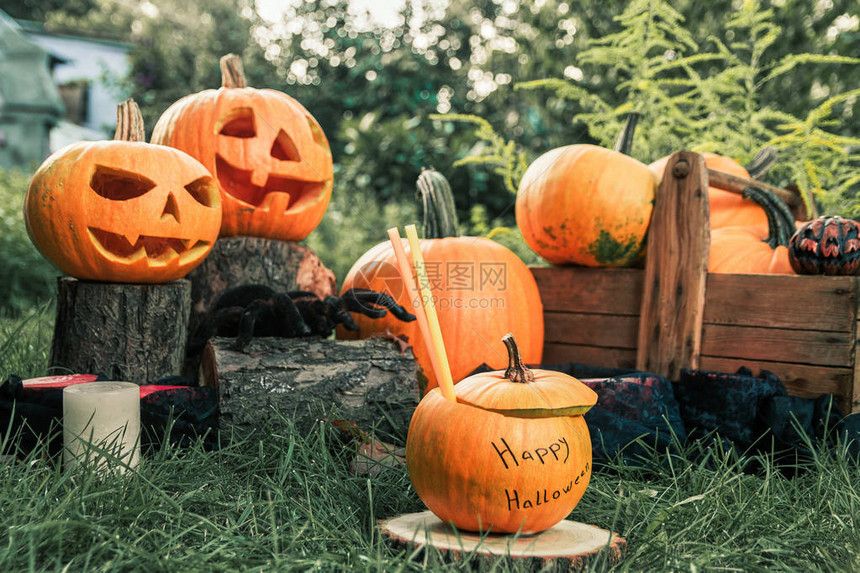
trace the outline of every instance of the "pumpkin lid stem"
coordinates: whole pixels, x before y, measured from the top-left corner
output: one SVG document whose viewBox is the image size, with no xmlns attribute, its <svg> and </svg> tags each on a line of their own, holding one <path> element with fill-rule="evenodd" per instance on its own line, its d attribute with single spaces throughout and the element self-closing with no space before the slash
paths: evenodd
<svg viewBox="0 0 860 573">
<path fill-rule="evenodd" d="M 614 151 L 630 156 L 632 151 L 634 136 L 638 121 L 640 117 L 640 113 L 636 112 L 630 112 L 627 116 L 625 123 L 614 145 Z"/>
<path fill-rule="evenodd" d="M 143 120 L 139 107 L 133 99 L 129 99 L 117 105 L 117 123 L 114 140 L 120 141 L 141 142 L 146 142 L 146 137 Z"/>
<path fill-rule="evenodd" d="M 227 88 L 247 88 L 247 80 L 245 76 L 241 59 L 238 55 L 230 53 L 224 56 L 220 60 L 220 67 L 222 75 L 222 87 Z"/>
<path fill-rule="evenodd" d="M 509 365 L 505 372 L 505 378 L 513 382 L 520 383 L 528 383 L 534 381 L 534 374 L 523 362 L 517 345 L 514 337 L 512 333 L 508 333 L 502 339 L 508 351 Z"/>
<path fill-rule="evenodd" d="M 424 231 L 424 238 L 435 239 L 459 236 L 458 223 L 453 195 L 449 182 L 441 173 L 432 169 L 423 169 L 417 181 L 417 194 L 422 199 L 424 215 L 423 223 Z"/>
</svg>

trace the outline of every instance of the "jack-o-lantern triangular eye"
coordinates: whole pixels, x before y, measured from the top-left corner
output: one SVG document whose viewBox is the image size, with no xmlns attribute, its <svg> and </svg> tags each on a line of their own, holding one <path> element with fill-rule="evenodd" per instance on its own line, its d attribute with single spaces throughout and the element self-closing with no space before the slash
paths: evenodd
<svg viewBox="0 0 860 573">
<path fill-rule="evenodd" d="M 253 109 L 246 107 L 242 107 L 233 110 L 219 121 L 219 125 L 217 129 L 217 133 L 230 137 L 249 138 L 254 138 L 257 134 Z"/>
<path fill-rule="evenodd" d="M 90 186 L 98 195 L 111 200 L 122 201 L 133 199 L 141 196 L 156 187 L 156 183 L 140 174 L 101 165 L 96 165 L 91 179 Z"/>
<path fill-rule="evenodd" d="M 291 137 L 282 129 L 281 129 L 274 141 L 270 152 L 272 157 L 284 161 L 300 161 L 301 159 L 297 146 Z"/>
<path fill-rule="evenodd" d="M 310 116 L 306 116 L 306 118 L 312 134 L 313 141 L 322 147 L 329 150 L 329 145 L 325 136 L 321 128 L 314 118 Z"/>
<path fill-rule="evenodd" d="M 184 187 L 194 199 L 199 203 L 207 207 L 213 207 L 216 203 L 218 195 L 218 191 L 215 185 L 214 180 L 210 177 L 200 177 Z"/>
</svg>

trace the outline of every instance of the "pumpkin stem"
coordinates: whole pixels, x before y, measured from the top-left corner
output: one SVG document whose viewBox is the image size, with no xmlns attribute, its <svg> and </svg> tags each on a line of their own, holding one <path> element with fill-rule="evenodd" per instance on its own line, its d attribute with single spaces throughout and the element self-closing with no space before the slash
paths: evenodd
<svg viewBox="0 0 860 573">
<path fill-rule="evenodd" d="M 760 206 L 765 212 L 768 220 L 768 238 L 763 240 L 772 248 L 780 246 L 787 246 L 794 232 L 794 219 L 789 208 L 782 200 L 769 190 L 750 186 L 744 189 L 744 196 L 750 199 Z"/>
<path fill-rule="evenodd" d="M 424 229 L 424 238 L 433 239 L 458 236 L 458 223 L 453 195 L 449 182 L 441 173 L 432 169 L 423 169 L 417 181 L 417 194 L 422 199 L 424 215 L 423 223 Z"/>
<path fill-rule="evenodd" d="M 776 149 L 770 146 L 766 146 L 759 150 L 750 163 L 745 168 L 752 179 L 758 179 L 770 170 L 775 164 L 777 159 L 778 153 Z"/>
<path fill-rule="evenodd" d="M 146 137 L 143 120 L 139 107 L 133 99 L 129 99 L 117 105 L 117 123 L 114 140 L 120 141 L 141 142 L 146 142 Z"/>
<path fill-rule="evenodd" d="M 618 137 L 614 146 L 614 151 L 630 156 L 632 151 L 634 135 L 640 116 L 639 112 L 630 112 L 627 116 L 626 120 L 621 132 Z"/>
<path fill-rule="evenodd" d="M 220 60 L 220 67 L 222 75 L 222 87 L 227 88 L 247 88 L 247 80 L 245 76 L 241 59 L 238 55 L 230 53 L 224 56 Z"/>
<path fill-rule="evenodd" d="M 529 383 L 534 381 L 534 374 L 523 362 L 517 345 L 514 337 L 512 333 L 508 333 L 502 339 L 508 351 L 509 365 L 505 372 L 505 378 L 513 382 L 520 383 Z"/>
</svg>

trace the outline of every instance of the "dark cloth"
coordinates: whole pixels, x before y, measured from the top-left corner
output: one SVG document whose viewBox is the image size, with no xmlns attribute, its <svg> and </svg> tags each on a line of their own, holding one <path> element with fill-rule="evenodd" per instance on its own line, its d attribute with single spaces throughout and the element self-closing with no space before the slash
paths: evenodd
<svg viewBox="0 0 860 573">
<path fill-rule="evenodd" d="M 648 456 L 650 450 L 669 451 L 676 445 L 682 446 L 703 439 L 720 441 L 739 453 L 768 454 L 792 472 L 814 457 L 816 449 L 823 445 L 845 447 L 853 460 L 860 460 L 860 414 L 845 416 L 833 406 L 833 396 L 826 395 L 813 399 L 788 396 L 781 379 L 766 370 L 756 376 L 746 367 L 733 374 L 684 369 L 677 384 L 659 375 L 632 370 L 597 367 L 576 363 L 540 365 L 544 369 L 559 371 L 578 378 L 598 393 L 598 402 L 585 416 L 591 435 L 595 463 L 619 457 L 629 461 Z M 747 469 L 754 472 L 757 466 L 750 464 Z M 475 371 L 488 371 L 489 367 L 483 366 Z"/>
<path fill-rule="evenodd" d="M 665 377 L 633 370 L 596 367 L 573 363 L 554 365 L 545 365 L 540 368 L 562 372 L 579 379 L 598 394 L 598 403 L 584 415 L 591 433 L 593 456 L 596 463 L 619 456 L 634 458 L 645 454 L 647 449 L 653 447 L 663 451 L 671 447 L 674 439 L 682 443 L 686 440 L 686 432 L 671 383 Z"/>
<path fill-rule="evenodd" d="M 205 446 L 211 448 L 217 447 L 217 394 L 214 388 L 176 387 L 183 383 L 190 383 L 189 379 L 171 377 L 158 383 L 170 383 L 172 387 L 147 394 L 141 398 L 141 445 L 145 450 L 162 444 L 166 436 L 172 444 L 183 446 L 191 444 L 199 437 L 203 437 Z M 11 375 L 0 387 L 0 443 L 8 435 L 17 439 L 7 441 L 18 446 L 17 452 L 0 452 L 25 456 L 42 441 L 47 443 L 49 454 L 55 456 L 62 452 L 63 443 L 62 432 L 62 404 L 63 388 L 53 387 L 24 387 L 21 377 Z M 104 376 L 99 375 L 94 382 L 107 380 Z"/>
</svg>

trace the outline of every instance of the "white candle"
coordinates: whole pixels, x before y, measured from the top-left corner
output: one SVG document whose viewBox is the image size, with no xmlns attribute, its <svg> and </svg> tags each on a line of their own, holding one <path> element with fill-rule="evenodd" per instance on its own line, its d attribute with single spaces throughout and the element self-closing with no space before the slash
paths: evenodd
<svg viewBox="0 0 860 573">
<path fill-rule="evenodd" d="M 79 384 L 63 388 L 63 399 L 64 466 L 68 469 L 85 458 L 99 468 L 113 467 L 125 472 L 125 466 L 136 467 L 140 456 L 140 390 L 138 385 L 128 382 L 115 382 L 111 381 Z"/>
</svg>

